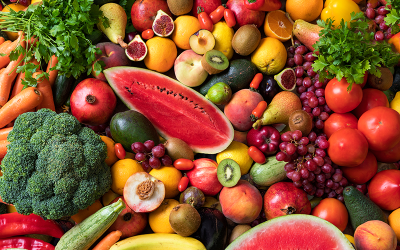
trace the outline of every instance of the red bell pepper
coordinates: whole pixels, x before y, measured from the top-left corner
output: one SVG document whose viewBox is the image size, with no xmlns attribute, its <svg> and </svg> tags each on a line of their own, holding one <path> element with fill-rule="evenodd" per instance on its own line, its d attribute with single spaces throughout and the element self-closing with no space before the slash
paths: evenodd
<svg viewBox="0 0 400 250">
<path fill-rule="evenodd" d="M 19 236 L 17 237 L 13 237 L 4 239 L 0 239 L 0 250 L 3 250 L 11 248 L 20 248 L 30 250 L 53 250 L 56 248 L 51 244 L 42 240 L 23 236 Z"/>
<path fill-rule="evenodd" d="M 258 11 L 270 11 L 279 10 L 282 6 L 282 4 L 280 0 L 243 0 L 244 2 L 245 7 L 248 9 Z"/>
<path fill-rule="evenodd" d="M 7 238 L 19 235 L 34 234 L 41 234 L 48 235 L 53 237 L 60 238 L 65 233 L 62 229 L 57 223 L 52 220 L 45 220 L 41 217 L 37 215 L 33 214 L 28 215 L 24 215 L 14 212 L 15 213 L 0 214 L 0 239 Z"/>
</svg>

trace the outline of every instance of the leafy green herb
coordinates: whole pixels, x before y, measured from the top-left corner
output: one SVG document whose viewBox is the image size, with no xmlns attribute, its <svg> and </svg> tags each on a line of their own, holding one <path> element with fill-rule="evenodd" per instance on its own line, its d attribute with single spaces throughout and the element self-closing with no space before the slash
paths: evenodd
<svg viewBox="0 0 400 250">
<path fill-rule="evenodd" d="M 33 58 L 40 62 L 44 61 L 48 63 L 52 55 L 56 55 L 59 63 L 51 70 L 58 70 L 59 74 L 64 74 L 68 77 L 72 75 L 76 78 L 84 72 L 90 74 L 96 53 L 101 54 L 100 50 L 85 37 L 91 34 L 97 23 L 101 21 L 105 27 L 109 27 L 108 19 L 104 17 L 98 5 L 93 4 L 93 0 L 44 0 L 41 5 L 30 5 L 26 11 L 20 11 L 0 12 L 0 19 L 5 20 L 0 22 L 0 29 L 4 31 L 23 31 L 25 34 L 25 40 L 27 41 L 34 37 L 38 40 L 35 46 L 27 46 L 27 50 L 19 46 L 10 54 L 10 60 L 16 60 L 20 54 L 24 54 L 24 65 L 18 67 L 17 72 L 25 72 L 25 79 L 22 84 L 29 86 L 36 86 L 37 82 L 31 75 L 40 67 L 29 62 Z M 43 76 L 48 77 L 48 73 L 44 71 L 39 77 Z M 96 61 L 95 68 L 98 69 L 100 67 Z"/>
<path fill-rule="evenodd" d="M 125 11 L 127 15 L 127 25 L 125 31 L 127 33 L 133 32 L 136 31 L 136 30 L 133 25 L 131 19 L 131 10 L 132 6 L 135 1 L 136 0 L 120 0 L 119 5 L 122 6 Z"/>
<path fill-rule="evenodd" d="M 353 83 L 362 84 L 364 77 L 366 71 L 380 78 L 381 73 L 377 67 L 391 67 L 398 63 L 400 55 L 393 52 L 390 45 L 386 41 L 378 42 L 374 42 L 374 32 L 369 31 L 369 25 L 362 11 L 354 15 L 354 11 L 351 15 L 351 22 L 346 22 L 342 19 L 339 27 L 334 27 L 332 18 L 326 21 L 318 20 L 317 24 L 323 28 L 320 32 L 319 40 L 313 46 L 315 50 L 314 55 L 317 59 L 312 66 L 314 71 L 318 72 L 321 80 L 328 78 L 329 80 L 335 77 L 340 81 L 344 76 L 350 84 L 349 87 L 350 90 Z"/>
<path fill-rule="evenodd" d="M 400 20 L 400 12 L 399 14 L 400 8 L 400 0 L 387 0 L 387 2 L 386 9 L 390 11 L 386 16 L 384 19 L 385 23 L 389 26 L 391 27 L 391 33 L 394 34 L 400 32 L 400 26 L 399 28 Z M 391 5 L 391 8 L 388 8 L 389 5 Z"/>
</svg>

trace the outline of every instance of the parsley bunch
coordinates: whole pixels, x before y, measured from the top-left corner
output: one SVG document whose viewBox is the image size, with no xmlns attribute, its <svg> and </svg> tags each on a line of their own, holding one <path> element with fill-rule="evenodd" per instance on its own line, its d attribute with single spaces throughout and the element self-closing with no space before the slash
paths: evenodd
<svg viewBox="0 0 400 250">
<path fill-rule="evenodd" d="M 318 20 L 317 24 L 323 28 L 319 34 L 319 40 L 313 46 L 315 50 L 313 55 L 317 57 L 312 66 L 314 71 L 318 72 L 321 80 L 326 78 L 331 79 L 335 77 L 340 81 L 344 76 L 349 84 L 350 90 L 353 83 L 362 84 L 364 77 L 366 71 L 380 78 L 381 73 L 377 67 L 391 67 L 398 63 L 400 55 L 393 52 L 391 46 L 386 42 L 378 42 L 374 41 L 374 32 L 369 31 L 369 25 L 362 11 L 354 15 L 354 11 L 351 15 L 351 22 L 346 22 L 342 19 L 339 27 L 334 27 L 332 18 L 326 21 Z"/>
<path fill-rule="evenodd" d="M 400 26 L 399 28 L 400 20 L 400 12 L 399 14 L 400 8 L 400 0 L 387 0 L 386 9 L 390 11 L 386 16 L 384 19 L 385 23 L 389 26 L 390 26 L 392 30 L 391 31 L 392 34 L 396 34 L 396 33 L 400 32 Z M 388 8 L 389 5 L 391 5 L 391 8 Z"/>
<path fill-rule="evenodd" d="M 28 62 L 33 58 L 40 62 L 44 60 L 47 64 L 53 54 L 57 56 L 58 60 L 57 65 L 51 69 L 58 70 L 59 74 L 63 74 L 67 76 L 73 76 L 76 78 L 85 71 L 90 74 L 96 53 L 102 52 L 85 37 L 92 33 L 95 26 L 98 22 L 102 21 L 106 28 L 109 26 L 108 20 L 103 15 L 98 6 L 93 4 L 93 0 L 44 0 L 42 4 L 38 5 L 30 5 L 26 11 L 20 11 L 0 12 L 0 29 L 4 31 L 10 31 L 14 32 L 22 30 L 25 34 L 25 40 L 28 41 L 34 36 L 37 40 L 36 46 L 30 46 L 25 49 L 19 46 L 10 54 L 10 60 L 15 60 L 23 53 L 25 65 L 17 67 L 17 72 L 25 72 L 25 78 L 23 85 L 36 86 L 36 80 L 31 76 L 40 66 Z M 100 63 L 96 62 L 95 69 L 102 69 Z M 44 72 L 37 77 L 48 77 L 48 73 Z"/>
</svg>

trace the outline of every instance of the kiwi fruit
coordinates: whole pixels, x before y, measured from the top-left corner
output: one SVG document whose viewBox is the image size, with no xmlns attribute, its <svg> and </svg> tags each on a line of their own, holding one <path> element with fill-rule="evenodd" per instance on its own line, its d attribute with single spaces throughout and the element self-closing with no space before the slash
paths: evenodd
<svg viewBox="0 0 400 250">
<path fill-rule="evenodd" d="M 370 87 L 373 88 L 383 91 L 389 90 L 393 83 L 393 75 L 389 68 L 383 67 L 378 67 L 378 71 L 379 69 L 381 73 L 381 77 L 378 77 L 374 75 L 370 74 L 369 74 L 367 82 Z"/>
<path fill-rule="evenodd" d="M 201 63 L 205 71 L 206 70 L 210 75 L 214 74 L 217 74 L 223 71 L 229 67 L 229 60 L 221 51 L 215 50 L 210 50 L 205 53 L 202 58 Z"/>
<path fill-rule="evenodd" d="M 240 55 L 245 56 L 249 55 L 256 49 L 259 44 L 261 40 L 261 33 L 255 24 L 248 24 L 240 27 L 235 33 L 232 39 L 232 46 L 236 53 Z"/>
<path fill-rule="evenodd" d="M 193 6 L 193 0 L 167 0 L 167 3 L 168 7 L 172 14 L 173 14 L 176 16 L 178 16 L 183 15 L 188 13 L 192 10 Z"/>
<path fill-rule="evenodd" d="M 232 231 L 230 236 L 229 243 L 233 242 L 233 240 L 234 240 L 241 235 L 250 229 L 251 229 L 251 226 L 246 224 L 240 224 L 236 226 L 235 226 Z"/>
<path fill-rule="evenodd" d="M 290 131 L 300 130 L 301 131 L 303 136 L 308 136 L 312 129 L 312 119 L 311 117 L 306 111 L 302 110 L 297 110 L 293 112 L 292 112 L 289 117 L 289 125 Z"/>
<path fill-rule="evenodd" d="M 174 232 L 182 236 L 189 236 L 196 232 L 200 226 L 201 222 L 201 218 L 199 212 L 192 206 L 188 204 L 179 204 L 172 209 L 169 216 L 169 222 Z"/>
<path fill-rule="evenodd" d="M 170 138 L 164 142 L 164 146 L 168 155 L 170 156 L 173 161 L 174 161 L 181 158 L 192 160 L 194 160 L 194 153 L 193 151 L 187 143 L 182 140 L 178 138 Z"/>
<path fill-rule="evenodd" d="M 240 179 L 241 177 L 241 172 L 240 167 L 238 163 L 232 159 L 227 158 L 227 159 L 222 160 L 218 165 L 217 170 L 217 177 L 219 181 L 223 186 L 228 187 L 232 187 L 236 185 Z"/>
</svg>

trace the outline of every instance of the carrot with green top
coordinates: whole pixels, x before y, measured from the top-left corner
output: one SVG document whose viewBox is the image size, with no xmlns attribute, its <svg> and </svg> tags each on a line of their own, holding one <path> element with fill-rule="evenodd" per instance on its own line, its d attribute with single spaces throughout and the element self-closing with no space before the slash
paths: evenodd
<svg viewBox="0 0 400 250">
<path fill-rule="evenodd" d="M 0 68 L 2 68 L 6 66 L 6 65 L 10 63 L 10 54 L 18 45 L 22 45 L 22 43 L 26 43 L 24 40 L 24 36 L 22 31 L 20 31 L 19 33 L 18 31 L 19 37 L 19 38 L 14 41 L 9 43 L 8 46 L 3 44 L 7 43 L 5 41 L 0 48 L 0 53 L 4 55 L 0 55 Z"/>
<path fill-rule="evenodd" d="M 10 98 L 14 97 L 14 96 L 20 92 L 21 92 L 25 85 L 22 84 L 22 80 L 25 79 L 25 72 L 20 72 L 17 76 L 12 90 L 11 93 Z M 39 65 L 39 62 L 34 58 L 29 62 L 34 64 L 36 65 Z"/>
<path fill-rule="evenodd" d="M 37 89 L 41 92 L 43 97 L 43 101 L 36 107 L 36 111 L 43 108 L 47 108 L 52 110 L 55 111 L 55 107 L 53 95 L 52 91 L 52 87 L 49 81 L 49 80 L 44 77 L 38 79 L 37 85 Z M 36 78 L 38 74 L 42 73 L 39 71 L 40 72 L 35 72 L 33 75 L 34 78 Z"/>
</svg>

